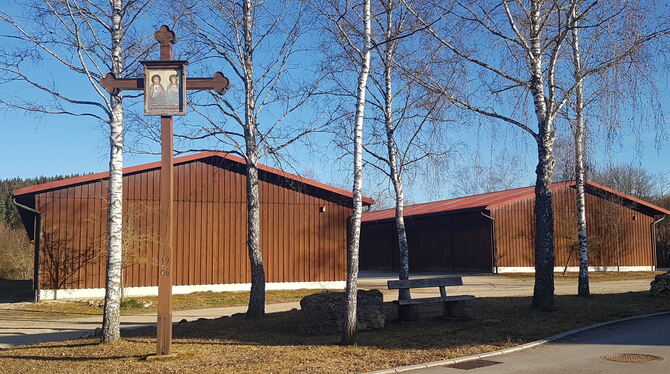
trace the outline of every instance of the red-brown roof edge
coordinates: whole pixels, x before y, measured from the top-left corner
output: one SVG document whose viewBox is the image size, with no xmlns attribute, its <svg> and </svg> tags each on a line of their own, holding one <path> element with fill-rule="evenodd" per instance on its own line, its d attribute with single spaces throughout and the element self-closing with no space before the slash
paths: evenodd
<svg viewBox="0 0 670 374">
<path fill-rule="evenodd" d="M 621 197 L 666 215 L 670 215 L 670 211 L 666 209 L 651 203 L 619 191 L 613 189 L 589 180 L 584 183 L 591 186 Z M 534 197 L 535 194 L 534 187 L 529 193 L 501 202 L 487 206 L 487 209 L 492 209 L 518 201 Z M 556 190 L 568 187 L 572 187 L 576 185 L 575 179 L 570 181 L 558 182 L 552 184 L 552 190 Z"/>
<path fill-rule="evenodd" d="M 670 216 L 670 210 L 661 207 L 646 201 L 624 193 L 594 182 L 590 181 L 586 181 L 586 183 L 592 186 L 622 197 L 629 200 L 657 211 Z M 571 186 L 575 184 L 573 180 Z"/>
<path fill-rule="evenodd" d="M 13 192 L 14 197 L 62 187 L 109 178 L 109 172 L 98 173 L 81 176 L 15 189 Z M 260 164 L 259 169 L 263 171 L 284 177 L 308 185 L 350 198 L 352 197 L 352 192 L 332 186 L 264 165 Z M 243 158 L 228 153 L 220 152 L 203 152 L 195 154 L 184 156 L 174 158 L 174 164 L 180 164 L 211 157 L 219 157 L 242 164 L 246 164 Z M 161 163 L 159 161 L 123 168 L 123 175 L 131 174 L 143 171 L 160 168 Z M 372 198 L 367 197 L 363 197 L 363 203 L 371 205 L 375 202 Z"/>
<path fill-rule="evenodd" d="M 446 202 L 450 200 L 474 198 L 480 198 L 490 194 L 527 189 L 528 192 L 499 201 L 493 204 L 485 204 L 468 207 L 467 210 L 476 210 L 478 209 L 489 210 L 530 198 L 535 196 L 534 186 L 523 187 L 467 196 L 433 202 L 428 202 L 405 206 L 407 212 L 411 206 L 429 206 L 433 204 Z M 670 215 L 670 211 L 651 203 L 591 181 L 586 181 L 586 184 L 621 197 L 663 214 Z M 381 218 L 366 220 L 366 215 L 379 214 L 379 212 L 391 211 L 394 209 L 390 208 L 366 213 L 362 220 L 366 222 L 378 222 L 395 219 L 391 216 Z M 413 214 L 405 214 L 405 217 L 409 217 L 425 215 L 432 215 L 442 213 L 460 211 L 464 209 L 446 209 L 442 210 L 438 210 L 425 213 Z M 552 191 L 575 186 L 576 181 L 568 181 L 552 183 Z"/>
</svg>

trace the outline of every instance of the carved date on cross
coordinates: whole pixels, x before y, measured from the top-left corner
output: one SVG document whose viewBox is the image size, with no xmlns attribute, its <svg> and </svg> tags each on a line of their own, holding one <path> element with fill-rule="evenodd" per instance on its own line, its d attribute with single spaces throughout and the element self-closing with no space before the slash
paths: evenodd
<svg viewBox="0 0 670 374">
<path fill-rule="evenodd" d="M 165 275 L 169 275 L 170 271 L 171 261 L 170 257 L 166 256 L 163 256 L 161 260 L 160 271 L 160 275 L 165 276 Z"/>
</svg>

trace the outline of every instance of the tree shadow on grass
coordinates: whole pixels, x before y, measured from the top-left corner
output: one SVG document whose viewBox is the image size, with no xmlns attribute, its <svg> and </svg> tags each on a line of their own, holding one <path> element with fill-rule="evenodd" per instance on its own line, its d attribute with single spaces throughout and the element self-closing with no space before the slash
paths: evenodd
<svg viewBox="0 0 670 374">
<path fill-rule="evenodd" d="M 83 343 L 61 344 L 49 344 L 48 346 L 44 346 L 44 348 L 75 348 L 88 347 L 93 346 L 99 344 L 95 342 L 90 342 L 92 343 Z M 33 346 L 15 346 L 17 347 L 13 347 L 9 348 L 13 351 L 30 350 L 32 350 L 36 348 Z M 5 357 L 7 356 L 2 356 Z"/>
<path fill-rule="evenodd" d="M 67 362 L 68 361 L 76 362 L 83 361 L 105 361 L 109 360 L 132 359 L 142 359 L 148 355 L 130 355 L 108 356 L 100 356 L 93 354 L 86 356 L 69 357 L 59 356 L 28 355 L 24 356 L 18 355 L 7 355 L 0 357 L 0 358 L 5 359 L 30 360 Z"/>
<path fill-rule="evenodd" d="M 532 309 L 530 297 L 479 298 L 470 302 L 468 308 L 472 320 L 462 321 L 449 321 L 441 318 L 442 305 L 427 306 L 420 309 L 422 318 L 419 322 L 401 323 L 396 321 L 396 309 L 392 303 L 385 303 L 384 308 L 387 318 L 387 326 L 382 330 L 361 332 L 358 337 L 358 345 L 386 349 L 430 349 L 449 348 L 476 345 L 490 345 L 495 346 L 520 344 L 591 324 L 629 316 L 656 312 L 670 309 L 666 299 L 652 298 L 641 292 L 624 294 L 594 295 L 588 299 L 575 296 L 556 296 L 556 309 L 551 312 L 542 312 Z M 289 312 L 271 313 L 260 319 L 248 319 L 241 315 L 177 323 L 173 327 L 175 344 L 257 345 L 278 346 L 306 346 L 337 345 L 340 340 L 340 334 L 322 335 L 306 335 L 299 332 L 302 321 L 301 312 L 294 310 Z M 124 337 L 155 338 L 155 327 L 124 331 Z"/>
<path fill-rule="evenodd" d="M 117 360 L 124 359 L 139 359 L 144 358 L 147 354 L 114 354 L 116 353 L 113 347 L 109 350 L 102 353 L 97 349 L 100 345 L 99 341 L 97 340 L 85 343 L 57 344 L 47 344 L 38 348 L 47 350 L 48 354 L 26 354 L 0 355 L 0 359 L 7 359 L 49 361 L 69 362 Z M 36 346 L 21 346 L 19 347 L 12 347 L 10 351 L 20 353 L 24 351 L 35 351 Z M 67 355 L 68 352 L 79 351 L 82 349 L 91 351 L 87 354 L 78 353 L 71 356 Z M 59 352 L 63 353 L 60 355 L 56 354 Z"/>
</svg>

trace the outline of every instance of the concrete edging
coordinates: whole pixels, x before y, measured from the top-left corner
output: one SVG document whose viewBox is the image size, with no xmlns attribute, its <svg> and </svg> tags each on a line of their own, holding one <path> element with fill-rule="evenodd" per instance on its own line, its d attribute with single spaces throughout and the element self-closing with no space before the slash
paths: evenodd
<svg viewBox="0 0 670 374">
<path fill-rule="evenodd" d="M 555 335 L 517 346 L 500 350 L 445 360 L 431 362 L 379 370 L 365 373 L 366 374 L 386 374 L 399 373 L 438 366 L 444 366 L 469 361 L 491 357 L 524 350 L 548 343 L 559 339 L 585 331 L 613 324 L 639 319 L 665 315 L 669 315 L 670 311 L 628 317 L 599 323 L 571 330 Z"/>
</svg>

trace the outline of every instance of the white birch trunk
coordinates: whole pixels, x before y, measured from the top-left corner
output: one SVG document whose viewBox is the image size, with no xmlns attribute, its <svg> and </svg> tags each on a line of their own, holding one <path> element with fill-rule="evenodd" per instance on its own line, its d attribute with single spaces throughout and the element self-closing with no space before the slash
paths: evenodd
<svg viewBox="0 0 670 374">
<path fill-rule="evenodd" d="M 363 132 L 367 83 L 370 71 L 371 51 L 370 53 L 371 37 L 371 0 L 365 0 L 364 11 L 364 35 L 363 60 L 357 88 L 357 103 L 355 115 L 354 144 L 354 168 L 353 201 L 352 215 L 349 227 L 347 280 L 346 285 L 346 315 L 345 324 L 342 336 L 342 345 L 355 345 L 357 329 L 357 284 L 359 265 L 359 246 L 362 209 L 362 191 L 363 173 L 362 152 Z"/>
<path fill-rule="evenodd" d="M 384 58 L 385 100 L 384 114 L 390 176 L 394 188 L 395 198 L 395 219 L 400 261 L 399 276 L 400 281 L 409 279 L 409 252 L 408 243 L 404 219 L 404 191 L 401 171 L 398 164 L 397 149 L 394 132 L 393 109 L 393 98 L 394 100 L 392 85 L 393 80 L 392 71 L 392 67 L 395 49 L 395 44 L 391 41 L 392 35 L 392 20 L 393 0 L 388 0 L 385 5 L 386 9 L 386 30 Z M 399 299 L 410 299 L 410 289 L 401 289 L 399 292 Z"/>
<path fill-rule="evenodd" d="M 530 48 L 532 59 L 530 63 L 531 80 L 530 88 L 533 98 L 538 126 L 538 133 L 536 137 L 538 156 L 538 163 L 536 169 L 536 182 L 535 189 L 536 197 L 534 210 L 535 214 L 535 281 L 532 305 L 537 308 L 544 309 L 553 307 L 554 286 L 553 273 L 554 263 L 553 218 L 551 184 L 553 177 L 554 158 L 553 153 L 553 145 L 555 137 L 553 125 L 553 117 L 549 115 L 545 95 L 544 88 L 542 52 L 541 47 L 542 41 L 540 33 L 541 28 L 540 1 L 533 1 L 531 5 L 530 18 L 531 27 Z"/>
<path fill-rule="evenodd" d="M 120 314 L 122 255 L 122 227 L 123 141 L 123 111 L 121 90 L 110 96 L 111 115 L 110 122 L 110 160 L 108 226 L 109 233 L 105 299 L 101 342 L 106 343 L 120 339 Z M 121 77 L 123 71 L 122 42 L 122 0 L 115 0 L 110 3 L 112 7 L 111 43 L 112 57 L 112 71 L 117 77 Z"/>
<path fill-rule="evenodd" d="M 247 138 L 247 165 L 246 169 L 247 175 L 247 191 L 248 227 L 247 246 L 251 269 L 251 290 L 249 303 L 247 312 L 247 316 L 253 318 L 263 316 L 265 311 L 265 277 L 262 253 L 260 239 L 260 205 L 257 160 L 257 149 L 254 136 L 249 135 L 249 130 L 245 135 Z"/>
<path fill-rule="evenodd" d="M 248 212 L 247 229 L 247 246 L 251 269 L 251 290 L 247 316 L 253 318 L 263 316 L 265 303 L 265 277 L 260 239 L 260 208 L 257 164 L 259 159 L 258 154 L 256 120 L 256 109 L 252 41 L 253 23 L 251 11 L 251 0 L 244 0 L 243 7 L 244 47 L 243 56 L 245 87 L 245 131 L 246 165 L 247 208 Z"/>
<path fill-rule="evenodd" d="M 578 30 L 577 28 L 572 28 L 572 43 L 574 72 L 576 84 L 575 93 L 575 127 L 574 131 L 575 149 L 575 165 L 577 224 L 578 228 L 579 258 L 579 269 L 578 296 L 589 296 L 588 259 L 587 227 L 586 216 L 585 183 L 584 156 L 584 138 L 585 126 L 583 113 L 584 107 L 583 94 L 584 96 L 583 81 L 581 77 L 582 71 Z"/>
</svg>

